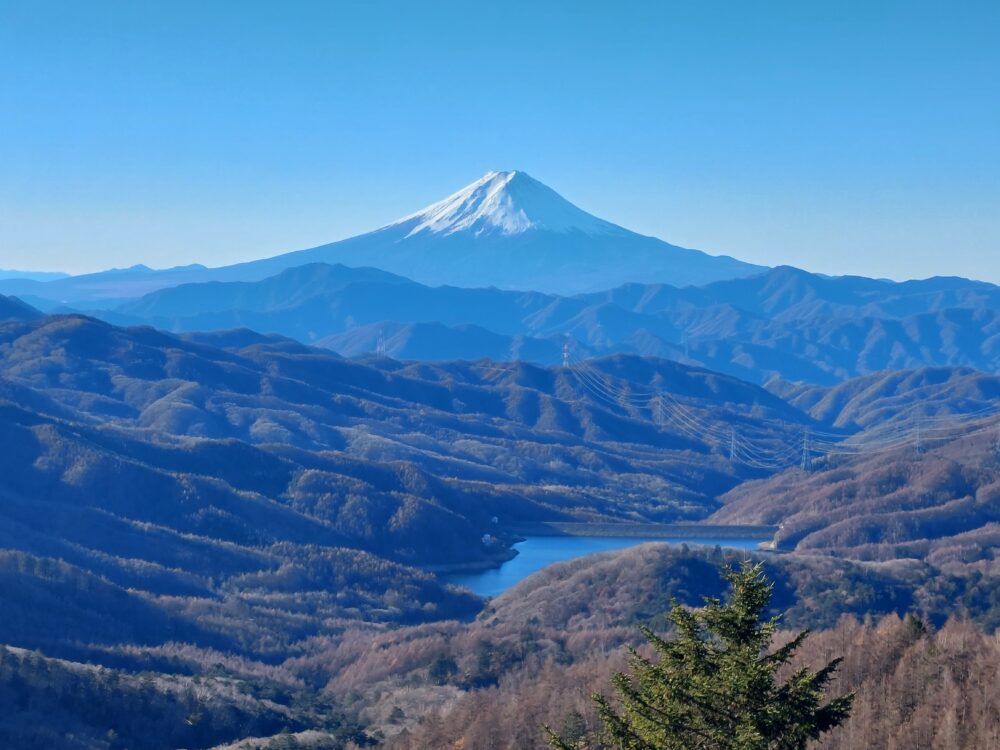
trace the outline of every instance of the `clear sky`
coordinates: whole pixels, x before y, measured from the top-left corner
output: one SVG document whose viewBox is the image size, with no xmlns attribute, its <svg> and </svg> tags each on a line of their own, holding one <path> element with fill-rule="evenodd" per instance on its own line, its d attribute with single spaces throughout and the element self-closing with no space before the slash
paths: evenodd
<svg viewBox="0 0 1000 750">
<path fill-rule="evenodd" d="M 791 263 L 814 271 L 901 277 L 953 274 L 1000 280 L 1000 2 L 883 2 L 469 2 L 185 2 L 0 0 L 0 267 L 79 272 L 142 262 L 157 267 L 194 262 L 217 265 L 320 244 L 372 229 L 454 191 L 490 169 L 522 169 L 594 214 L 670 242 L 766 264 Z"/>
</svg>

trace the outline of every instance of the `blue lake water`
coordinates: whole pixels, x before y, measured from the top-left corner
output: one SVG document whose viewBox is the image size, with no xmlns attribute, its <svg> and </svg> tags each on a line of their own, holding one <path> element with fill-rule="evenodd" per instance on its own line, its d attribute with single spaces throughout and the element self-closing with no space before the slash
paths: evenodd
<svg viewBox="0 0 1000 750">
<path fill-rule="evenodd" d="M 531 574 L 550 564 L 600 552 L 622 549 L 648 542 L 656 542 L 694 546 L 717 546 L 741 549 L 756 549 L 761 539 L 683 539 L 620 537 L 547 536 L 543 537 L 530 537 L 514 546 L 519 554 L 497 568 L 474 573 L 451 574 L 443 577 L 449 582 L 469 588 L 476 594 L 486 597 L 496 596 Z"/>
</svg>

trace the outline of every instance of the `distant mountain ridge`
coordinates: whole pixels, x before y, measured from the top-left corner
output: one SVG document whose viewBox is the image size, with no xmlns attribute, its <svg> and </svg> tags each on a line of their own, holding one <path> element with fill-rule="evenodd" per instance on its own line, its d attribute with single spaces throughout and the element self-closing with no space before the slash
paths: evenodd
<svg viewBox="0 0 1000 750">
<path fill-rule="evenodd" d="M 42 313 L 19 299 L 15 297 L 7 297 L 0 294 L 0 320 L 8 319 L 27 320 L 32 320 L 40 317 Z"/>
<path fill-rule="evenodd" d="M 49 281 L 68 277 L 69 274 L 61 272 L 33 271 L 28 271 L 9 269 L 0 269 L 0 280 L 13 279 L 25 279 L 37 281 Z"/>
<path fill-rule="evenodd" d="M 436 360 L 492 358 L 554 364 L 561 362 L 563 345 L 570 341 L 573 358 L 621 352 L 676 359 L 762 384 L 776 378 L 828 385 L 866 373 L 931 366 L 966 366 L 989 372 L 1000 371 L 1000 286 L 954 278 L 936 278 L 901 283 L 855 277 L 824 277 L 784 266 L 750 277 L 691 287 L 633 283 L 597 293 L 571 296 L 481 288 L 429 287 L 376 269 L 312 264 L 287 270 L 259 282 L 193 284 L 162 290 L 97 315 L 117 324 L 147 323 L 173 331 L 219 330 L 243 326 L 325 346 L 351 357 L 375 351 L 381 338 L 387 354 L 401 359 Z"/>
<path fill-rule="evenodd" d="M 672 245 L 656 238 L 641 235 L 584 212 L 538 181 L 521 171 L 491 172 L 446 198 L 372 232 L 313 248 L 218 268 L 197 265 L 154 271 L 141 266 L 45 282 L 24 279 L 0 280 L 0 292 L 68 304 L 137 297 L 156 290 L 186 283 L 214 281 L 258 281 L 295 266 L 320 262 L 375 267 L 431 285 L 488 286 L 569 294 L 600 289 L 629 281 L 648 280 L 684 285 L 750 275 L 763 267 Z"/>
<path fill-rule="evenodd" d="M 445 199 L 370 233 L 307 250 L 229 267 L 227 273 L 249 274 L 257 278 L 298 264 L 319 262 L 371 266 L 402 275 L 427 285 L 486 286 L 569 294 L 606 288 L 610 285 L 642 279 L 664 281 L 681 286 L 749 275 L 763 269 L 727 256 L 716 256 L 675 246 L 655 238 L 640 235 L 586 213 L 522 171 L 492 172 Z"/>
</svg>

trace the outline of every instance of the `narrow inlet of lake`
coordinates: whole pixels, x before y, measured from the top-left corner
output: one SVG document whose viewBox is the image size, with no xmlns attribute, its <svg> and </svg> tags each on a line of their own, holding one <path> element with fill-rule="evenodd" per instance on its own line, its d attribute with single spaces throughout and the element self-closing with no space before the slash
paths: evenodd
<svg viewBox="0 0 1000 750">
<path fill-rule="evenodd" d="M 514 545 L 519 554 L 497 568 L 473 573 L 450 574 L 442 577 L 449 582 L 468 588 L 479 596 L 488 597 L 496 596 L 533 573 L 550 564 L 600 552 L 622 549 L 649 542 L 696 546 L 717 546 L 753 550 L 760 544 L 761 539 L 685 539 L 617 537 L 559 536 L 530 537 Z"/>
</svg>

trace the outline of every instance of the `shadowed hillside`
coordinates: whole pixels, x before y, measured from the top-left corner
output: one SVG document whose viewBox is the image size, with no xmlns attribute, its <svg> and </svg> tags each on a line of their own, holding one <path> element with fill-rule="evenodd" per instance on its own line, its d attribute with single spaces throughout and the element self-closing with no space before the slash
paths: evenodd
<svg viewBox="0 0 1000 750">
<path fill-rule="evenodd" d="M 0 295 L 0 320 L 10 319 L 25 320 L 32 320 L 42 316 L 39 311 L 15 297 L 8 297 Z"/>
</svg>

